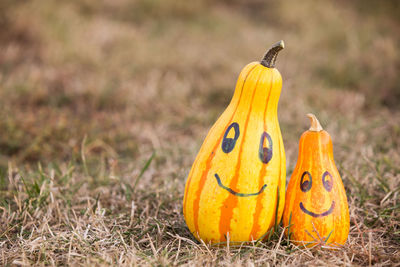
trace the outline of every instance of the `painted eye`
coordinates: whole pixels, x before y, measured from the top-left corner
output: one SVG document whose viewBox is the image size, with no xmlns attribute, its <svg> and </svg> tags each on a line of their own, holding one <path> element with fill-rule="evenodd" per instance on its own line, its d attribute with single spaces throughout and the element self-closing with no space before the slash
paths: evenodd
<svg viewBox="0 0 400 267">
<path fill-rule="evenodd" d="M 331 174 L 327 171 L 325 171 L 322 177 L 322 180 L 324 188 L 329 192 L 332 190 L 333 184 L 332 179 L 333 179 Z"/>
<path fill-rule="evenodd" d="M 227 128 L 227 129 L 224 135 L 224 137 L 222 143 L 222 148 L 223 152 L 228 153 L 232 151 L 233 150 L 237 140 L 238 139 L 240 134 L 239 127 L 238 123 L 234 122 Z M 228 135 L 231 131 L 233 128 L 234 133 L 234 137 L 228 137 Z"/>
<path fill-rule="evenodd" d="M 310 190 L 312 186 L 312 178 L 311 174 L 307 171 L 305 171 L 302 175 L 300 183 L 300 189 L 304 192 L 306 192 Z"/>
<path fill-rule="evenodd" d="M 263 132 L 263 133 L 261 136 L 259 147 L 259 157 L 262 162 L 266 164 L 267 163 L 271 160 L 273 153 L 273 147 L 272 140 L 270 136 L 267 132 Z"/>
</svg>

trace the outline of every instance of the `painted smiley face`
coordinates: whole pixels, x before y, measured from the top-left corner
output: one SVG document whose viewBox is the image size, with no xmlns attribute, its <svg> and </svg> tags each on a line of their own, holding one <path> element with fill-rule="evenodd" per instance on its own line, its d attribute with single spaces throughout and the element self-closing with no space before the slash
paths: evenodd
<svg viewBox="0 0 400 267">
<path fill-rule="evenodd" d="M 329 209 L 320 213 L 316 213 L 311 211 L 306 208 L 302 202 L 299 203 L 300 209 L 305 213 L 313 217 L 323 217 L 328 215 L 332 213 L 335 207 L 335 201 L 333 200 Z M 311 189 L 312 185 L 312 177 L 310 173 L 311 172 L 305 171 L 302 175 L 300 182 L 300 188 L 302 192 L 306 193 Z M 322 183 L 324 188 L 327 192 L 331 192 L 333 186 L 332 175 L 327 171 L 325 171 L 322 176 Z"/>
<path fill-rule="evenodd" d="M 240 133 L 239 124 L 234 121 L 226 130 L 221 144 L 221 148 L 223 152 L 227 154 L 232 152 L 239 137 Z M 268 133 L 264 131 L 261 135 L 259 146 L 258 156 L 262 163 L 267 164 L 272 158 L 273 153 L 272 146 L 272 138 Z M 240 197 L 244 197 L 255 196 L 260 194 L 264 191 L 268 184 L 264 184 L 259 191 L 252 193 L 246 193 L 238 192 L 224 185 L 221 180 L 218 174 L 216 172 L 214 175 L 218 184 L 218 186 L 227 191 L 233 195 Z M 233 137 L 227 137 L 231 135 L 231 130 L 233 133 Z"/>
</svg>

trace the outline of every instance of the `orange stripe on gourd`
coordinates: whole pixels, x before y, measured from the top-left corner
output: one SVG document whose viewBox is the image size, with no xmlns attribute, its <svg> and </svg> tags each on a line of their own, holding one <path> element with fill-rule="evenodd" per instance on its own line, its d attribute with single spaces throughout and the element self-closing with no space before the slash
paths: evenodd
<svg viewBox="0 0 400 267">
<path fill-rule="evenodd" d="M 261 194 L 247 198 L 238 198 L 238 202 L 236 207 L 233 211 L 233 215 L 230 226 L 234 230 L 231 238 L 238 240 L 249 240 L 250 233 L 255 222 L 253 220 L 258 198 L 263 198 L 268 195 L 269 197 L 272 186 L 266 177 L 264 177 L 264 183 L 260 186 L 258 178 L 262 169 L 266 165 L 270 165 L 273 159 L 266 164 L 262 162 L 259 155 L 260 149 L 261 138 L 264 132 L 264 115 L 267 104 L 271 103 L 267 100 L 269 93 L 272 72 L 269 68 L 262 67 L 263 71 L 257 85 L 257 89 L 252 106 L 253 107 L 247 128 L 246 139 L 242 146 L 243 162 L 238 180 L 237 187 L 244 191 L 253 192 L 266 185 L 264 192 Z M 270 141 L 264 140 L 263 144 L 266 144 Z M 264 228 L 268 227 L 265 224 Z"/>
<path fill-rule="evenodd" d="M 238 201 L 238 197 L 230 193 L 227 198 L 224 202 L 222 208 L 220 222 L 219 226 L 220 232 L 221 237 L 226 235 L 229 233 L 231 220 L 233 216 L 233 210 L 237 205 Z M 235 191 L 240 191 L 237 186 L 241 164 L 243 145 L 246 139 L 246 133 L 250 116 L 252 111 L 252 105 L 257 88 L 259 76 L 258 75 L 257 81 L 253 90 L 250 105 L 250 109 L 247 115 L 243 131 L 243 137 L 240 145 L 238 162 L 236 166 L 236 169 L 234 177 L 231 180 L 228 187 Z M 224 238 L 226 241 L 226 237 L 224 237 Z"/>
<path fill-rule="evenodd" d="M 281 84 L 280 82 L 281 78 L 278 72 L 274 69 L 267 69 L 271 78 L 265 81 L 272 84 L 261 90 L 267 92 L 267 96 L 263 102 L 267 104 L 267 109 L 260 112 L 260 118 L 261 126 L 258 131 L 259 134 L 258 139 L 260 139 L 260 133 L 266 132 L 264 133 L 271 138 L 272 143 L 266 137 L 262 140 L 254 140 L 254 142 L 259 144 L 263 141 L 263 146 L 267 147 L 272 150 L 271 157 L 265 164 L 264 162 L 258 172 L 254 173 L 254 176 L 259 178 L 254 180 L 257 185 L 261 181 L 268 185 L 264 194 L 258 196 L 256 200 L 259 204 L 260 211 L 255 216 L 257 204 L 257 202 L 249 217 L 253 219 L 253 225 L 248 229 L 246 238 L 252 240 L 259 238 L 269 231 L 275 220 L 277 185 L 280 178 L 281 164 L 282 159 L 279 157 L 282 155 L 278 146 L 280 138 L 277 134 L 278 125 L 276 109 L 279 98 Z M 262 169 L 265 169 L 265 175 L 260 175 Z M 245 200 L 242 200 L 243 205 L 243 209 L 245 209 Z M 284 195 L 284 189 L 281 193 Z M 258 179 L 262 177 L 262 180 Z"/>
<path fill-rule="evenodd" d="M 263 204 L 262 205 L 263 196 L 261 195 L 262 196 L 257 196 L 257 201 L 255 211 L 253 215 L 253 225 L 249 238 L 251 240 L 255 240 L 257 235 L 261 228 L 259 224 L 259 218 L 262 210 Z M 268 106 L 272 90 L 273 84 L 273 74 L 271 74 L 271 84 L 269 90 L 269 94 L 268 94 L 266 102 L 267 104 L 264 111 L 263 118 L 263 128 L 265 132 L 267 132 L 266 117 L 268 109 Z M 260 171 L 258 182 L 259 187 L 263 185 L 264 183 L 265 178 L 264 178 L 267 174 L 267 166 L 263 165 Z"/>
<path fill-rule="evenodd" d="M 271 228 L 275 223 L 279 224 L 283 213 L 285 201 L 286 179 L 286 163 L 284 147 L 280 128 L 278 123 L 276 123 L 276 135 L 278 138 L 278 145 L 280 156 L 280 160 L 279 179 L 277 184 L 279 191 L 279 195 L 276 196 L 276 202 L 279 196 L 279 203 L 276 203 L 276 205 L 279 205 L 274 217 L 271 223 Z M 276 105 L 274 109 L 276 122 L 278 120 L 277 111 L 277 104 L 279 100 L 280 95 L 280 91 L 275 93 L 276 101 L 274 101 L 275 105 Z M 281 83 L 281 77 L 277 80 Z M 278 86 L 280 89 L 282 86 L 280 83 Z M 280 76 L 279 72 L 276 74 Z M 278 195 L 278 190 L 277 193 Z"/>
</svg>

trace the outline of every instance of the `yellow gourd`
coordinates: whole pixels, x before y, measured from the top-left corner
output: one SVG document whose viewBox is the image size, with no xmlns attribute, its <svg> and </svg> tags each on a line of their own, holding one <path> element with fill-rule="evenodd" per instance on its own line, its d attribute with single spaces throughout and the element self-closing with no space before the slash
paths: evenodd
<svg viewBox="0 0 400 267">
<path fill-rule="evenodd" d="M 286 193 L 285 211 L 283 217 L 283 224 L 286 228 L 286 234 L 293 241 L 298 244 L 312 245 L 319 244 L 337 245 L 344 244 L 347 239 L 349 231 L 349 213 L 347 199 L 344 187 L 339 173 L 335 165 L 333 154 L 332 141 L 327 131 L 323 130 L 316 117 L 312 114 L 308 114 L 311 121 L 311 126 L 309 130 L 303 133 L 300 139 L 298 160 L 288 185 Z"/>
<path fill-rule="evenodd" d="M 285 46 L 281 40 L 268 51 L 261 62 L 254 62 L 247 65 L 242 71 L 238 79 L 233 97 L 229 105 L 210 130 L 194 162 L 186 183 L 183 205 L 183 210 L 186 222 L 191 232 L 197 239 L 201 239 L 208 243 L 214 243 L 228 240 L 232 242 L 257 240 L 265 235 L 275 223 L 280 221 L 283 211 L 286 176 L 285 153 L 277 115 L 277 108 L 282 85 L 282 79 L 278 70 L 274 68 L 277 54 Z"/>
</svg>

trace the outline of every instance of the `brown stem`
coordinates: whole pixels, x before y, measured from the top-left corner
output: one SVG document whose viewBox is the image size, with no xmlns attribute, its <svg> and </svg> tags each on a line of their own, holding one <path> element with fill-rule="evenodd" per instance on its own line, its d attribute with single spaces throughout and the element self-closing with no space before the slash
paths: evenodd
<svg viewBox="0 0 400 267">
<path fill-rule="evenodd" d="M 309 117 L 311 124 L 310 129 L 309 127 L 309 131 L 313 131 L 318 132 L 323 130 L 323 129 L 318 120 L 314 114 L 309 113 L 309 114 L 306 115 Z"/>
<path fill-rule="evenodd" d="M 281 50 L 284 48 L 284 44 L 283 39 L 272 46 L 268 51 L 263 58 L 260 63 L 264 66 L 270 68 L 274 68 L 275 66 L 277 56 L 280 50 Z"/>
</svg>

